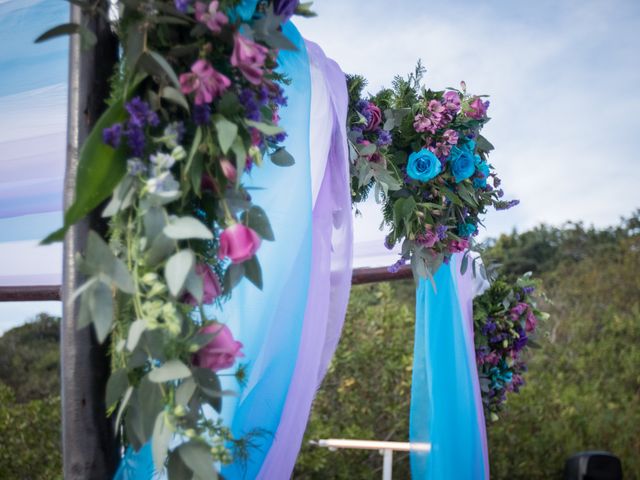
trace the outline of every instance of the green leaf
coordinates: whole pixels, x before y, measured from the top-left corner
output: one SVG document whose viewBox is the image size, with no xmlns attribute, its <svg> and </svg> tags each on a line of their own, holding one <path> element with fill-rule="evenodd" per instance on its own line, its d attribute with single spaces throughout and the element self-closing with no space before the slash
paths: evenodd
<svg viewBox="0 0 640 480">
<path fill-rule="evenodd" d="M 276 135 L 285 131 L 283 128 L 278 126 L 246 119 L 245 122 L 249 127 L 252 127 L 258 130 L 262 133 L 268 136 L 272 136 Z"/>
<path fill-rule="evenodd" d="M 213 115 L 213 121 L 216 128 L 217 138 L 221 148 L 222 153 L 226 155 L 236 139 L 238 131 L 238 125 L 235 123 L 230 121 L 220 114 Z"/>
<path fill-rule="evenodd" d="M 176 242 L 160 232 L 152 241 L 151 246 L 147 252 L 147 260 L 150 266 L 155 266 L 161 262 L 175 250 L 177 246 Z"/>
<path fill-rule="evenodd" d="M 218 375 L 210 369 L 198 367 L 193 368 L 193 377 L 201 391 L 207 396 L 215 398 L 220 398 L 222 395 L 222 391 L 220 381 Z"/>
<path fill-rule="evenodd" d="M 126 345 L 127 349 L 131 352 L 134 350 L 138 343 L 142 334 L 146 329 L 146 322 L 141 319 L 137 319 L 130 325 Z"/>
<path fill-rule="evenodd" d="M 135 293 L 135 288 L 133 280 L 124 262 L 115 256 L 107 244 L 98 234 L 91 230 L 88 235 L 86 256 L 84 264 L 89 269 L 91 274 L 102 274 L 111 280 L 121 291 L 131 294 Z"/>
<path fill-rule="evenodd" d="M 224 286 L 224 290 L 225 294 L 227 294 L 240 283 L 245 274 L 244 264 L 231 264 L 226 270 L 223 282 Z"/>
<path fill-rule="evenodd" d="M 196 156 L 199 147 L 202 141 L 202 128 L 198 126 L 195 132 L 193 141 L 190 148 L 186 163 L 185 169 L 186 173 L 190 171 L 195 155 Z"/>
<path fill-rule="evenodd" d="M 128 208 L 132 205 L 135 192 L 135 178 L 127 175 L 122 180 L 115 188 L 111 199 L 101 214 L 103 218 L 107 218 L 111 217 L 117 213 Z"/>
<path fill-rule="evenodd" d="M 189 377 L 191 376 L 191 372 L 185 364 L 178 360 L 173 359 L 168 361 L 160 367 L 152 370 L 148 375 L 151 382 L 160 383 L 167 382 Z"/>
<path fill-rule="evenodd" d="M 65 234 L 69 227 L 84 217 L 94 209 L 110 195 L 126 173 L 126 148 L 123 143 L 117 150 L 103 143 L 102 138 L 102 131 L 106 128 L 123 121 L 126 117 L 123 103 L 125 99 L 120 99 L 111 105 L 104 113 L 97 122 L 81 148 L 75 184 L 75 199 L 73 203 L 65 213 L 63 227 L 51 234 L 41 242 L 45 244 L 63 240 Z"/>
<path fill-rule="evenodd" d="M 197 385 L 193 377 L 189 377 L 182 382 L 176 391 L 175 397 L 175 401 L 177 405 L 187 406 L 194 393 L 196 389 Z"/>
<path fill-rule="evenodd" d="M 182 460 L 197 476 L 203 479 L 206 479 L 216 475 L 213 463 L 213 459 L 209 447 L 203 443 L 193 440 L 181 445 L 177 449 Z"/>
<path fill-rule="evenodd" d="M 174 217 L 169 220 L 169 224 L 164 227 L 163 232 L 167 237 L 178 240 L 187 239 L 201 239 L 208 240 L 213 239 L 213 234 L 202 222 L 193 217 L 187 216 L 181 217 Z"/>
<path fill-rule="evenodd" d="M 468 253 L 469 252 L 465 253 L 462 260 L 460 269 L 460 273 L 463 275 L 465 274 L 468 268 L 468 262 L 469 260 Z"/>
<path fill-rule="evenodd" d="M 193 474 L 192 470 L 188 468 L 182 459 L 177 449 L 170 452 L 167 467 L 167 477 L 172 480 L 175 479 L 181 480 L 184 479 L 193 479 Z"/>
<path fill-rule="evenodd" d="M 59 25 L 48 30 L 39 36 L 35 41 L 35 43 L 39 43 L 61 36 L 65 35 L 80 34 L 81 38 L 81 44 L 83 49 L 87 49 L 95 46 L 97 42 L 97 38 L 93 32 L 87 28 L 81 25 L 73 23 L 68 23 Z"/>
<path fill-rule="evenodd" d="M 483 152 L 488 152 L 493 151 L 495 147 L 483 136 L 482 135 L 478 135 L 476 139 L 476 143 L 478 150 L 485 151 Z"/>
<path fill-rule="evenodd" d="M 235 156 L 236 160 L 236 170 L 239 172 L 244 172 L 245 167 L 246 163 L 247 152 L 243 141 L 241 137 L 237 136 L 231 148 Z M 237 178 L 237 184 L 239 185 L 242 175 L 238 173 Z"/>
<path fill-rule="evenodd" d="M 203 290 L 203 279 L 195 271 L 193 268 L 189 273 L 185 283 L 185 288 L 196 300 L 200 305 L 202 302 L 204 293 Z"/>
<path fill-rule="evenodd" d="M 91 313 L 92 320 L 96 333 L 97 338 L 99 343 L 103 343 L 109 334 L 111 329 L 113 318 L 113 299 L 111 290 L 107 284 L 99 282 L 92 289 L 91 295 L 89 299 L 89 309 Z"/>
<path fill-rule="evenodd" d="M 180 89 L 180 83 L 175 72 L 171 66 L 162 55 L 153 51 L 146 51 L 141 54 L 138 60 L 138 66 L 150 74 L 162 77 L 166 75 L 177 89 Z"/>
<path fill-rule="evenodd" d="M 127 405 L 128 404 L 134 390 L 133 386 L 129 386 L 125 392 L 120 403 L 116 417 L 115 429 L 117 430 L 120 427 L 122 416 Z"/>
<path fill-rule="evenodd" d="M 126 369 L 122 368 L 112 373 L 106 385 L 106 407 L 108 408 L 116 404 L 124 394 L 126 392 L 128 385 L 128 378 Z"/>
<path fill-rule="evenodd" d="M 273 231 L 268 218 L 263 209 L 257 206 L 252 206 L 249 210 L 242 213 L 241 218 L 242 223 L 251 228 L 259 234 L 262 239 L 270 241 L 274 241 L 275 239 Z"/>
<path fill-rule="evenodd" d="M 270 156 L 271 160 L 275 165 L 283 167 L 291 166 L 295 164 L 295 160 L 293 157 L 284 147 L 280 147 L 274 152 Z"/>
<path fill-rule="evenodd" d="M 174 433 L 174 429 L 167 419 L 165 411 L 161 411 L 157 416 L 153 429 L 152 440 L 152 455 L 156 471 L 161 471 L 163 468 L 167 458 L 169 445 Z"/>
<path fill-rule="evenodd" d="M 245 271 L 245 275 L 247 279 L 251 281 L 258 289 L 262 289 L 263 285 L 261 266 L 255 254 L 252 258 L 244 262 Z"/>
<path fill-rule="evenodd" d="M 165 86 L 162 90 L 161 97 L 167 100 L 176 104 L 181 107 L 188 112 L 190 111 L 189 105 L 186 98 L 183 93 L 179 90 L 173 87 L 169 86 Z"/>
<path fill-rule="evenodd" d="M 359 150 L 359 154 L 362 156 L 368 156 L 372 155 L 376 152 L 377 148 L 375 144 L 371 144 L 364 146 Z"/>
<path fill-rule="evenodd" d="M 155 239 L 162 231 L 166 223 L 166 212 L 162 207 L 156 206 L 152 206 L 145 211 L 142 216 L 144 225 L 144 230 L 145 234 L 148 239 Z"/>
<path fill-rule="evenodd" d="M 179 295 L 183 288 L 190 271 L 194 268 L 195 260 L 194 253 L 189 249 L 181 250 L 170 257 L 165 267 L 165 277 L 171 294 L 175 297 Z"/>
</svg>

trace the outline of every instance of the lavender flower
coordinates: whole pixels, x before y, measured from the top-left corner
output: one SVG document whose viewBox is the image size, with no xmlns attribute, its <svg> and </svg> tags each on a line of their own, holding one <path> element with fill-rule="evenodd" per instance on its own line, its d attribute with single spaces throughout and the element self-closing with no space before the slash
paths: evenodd
<svg viewBox="0 0 640 480">
<path fill-rule="evenodd" d="M 109 127 L 104 129 L 102 134 L 103 142 L 108 145 L 114 148 L 118 148 L 121 140 L 122 132 L 122 126 L 119 122 Z"/>
<path fill-rule="evenodd" d="M 260 121 L 261 117 L 260 106 L 253 91 L 245 87 L 241 92 L 239 96 L 239 100 L 245 109 L 245 113 L 246 117 L 254 121 Z"/>
<path fill-rule="evenodd" d="M 496 202 L 495 207 L 496 210 L 507 210 L 516 206 L 520 203 L 520 200 L 511 200 L 509 201 L 504 201 Z"/>
<path fill-rule="evenodd" d="M 189 7 L 191 3 L 191 0 L 174 0 L 174 4 L 177 10 L 182 13 L 187 13 Z"/>
<path fill-rule="evenodd" d="M 402 257 L 399 260 L 389 267 L 388 267 L 387 271 L 394 274 L 398 272 L 399 271 L 401 267 L 405 265 L 407 261 L 406 258 Z"/>
<path fill-rule="evenodd" d="M 209 123 L 211 112 L 210 106 L 207 104 L 200 105 L 195 105 L 193 109 L 193 121 L 198 125 L 205 125 Z"/>
<path fill-rule="evenodd" d="M 382 129 L 378 129 L 376 133 L 378 138 L 376 144 L 380 147 L 386 146 L 391 144 L 392 142 L 392 138 L 390 132 L 386 130 Z"/>
</svg>

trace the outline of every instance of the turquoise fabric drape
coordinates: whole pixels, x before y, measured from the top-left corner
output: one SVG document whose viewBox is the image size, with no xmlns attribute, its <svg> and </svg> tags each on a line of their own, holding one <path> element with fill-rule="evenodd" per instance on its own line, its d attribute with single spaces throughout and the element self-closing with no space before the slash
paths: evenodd
<svg viewBox="0 0 640 480">
<path fill-rule="evenodd" d="M 442 265 L 434 277 L 437 292 L 428 279 L 421 279 L 417 288 L 416 303 L 416 322 L 410 418 L 410 439 L 412 443 L 431 443 L 430 453 L 411 452 L 412 479 L 445 480 L 455 479 L 466 480 L 482 480 L 488 478 L 484 454 L 484 438 L 483 421 L 476 408 L 476 397 L 480 393 L 474 378 L 477 374 L 473 352 L 468 349 L 470 332 L 465 315 L 457 282 L 458 257 L 454 256 L 450 265 Z"/>
</svg>

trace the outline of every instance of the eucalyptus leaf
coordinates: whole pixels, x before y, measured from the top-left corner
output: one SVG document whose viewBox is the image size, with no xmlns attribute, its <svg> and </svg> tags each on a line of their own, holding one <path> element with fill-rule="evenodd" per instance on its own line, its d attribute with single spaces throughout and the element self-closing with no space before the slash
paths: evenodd
<svg viewBox="0 0 640 480">
<path fill-rule="evenodd" d="M 161 471 L 163 468 L 167 458 L 169 445 L 174 433 L 174 429 L 166 417 L 166 411 L 161 411 L 157 416 L 153 429 L 152 440 L 152 455 L 156 471 Z"/>
<path fill-rule="evenodd" d="M 223 282 L 224 286 L 224 290 L 225 294 L 229 294 L 240 282 L 245 275 L 245 271 L 244 264 L 243 263 L 239 264 L 230 264 L 225 273 Z"/>
<path fill-rule="evenodd" d="M 175 401 L 177 405 L 181 405 L 186 407 L 191 399 L 197 387 L 197 385 L 193 377 L 189 377 L 183 381 L 177 389 L 175 396 Z"/>
<path fill-rule="evenodd" d="M 152 370 L 148 375 L 151 381 L 157 383 L 162 383 L 189 377 L 191 376 L 191 372 L 185 364 L 178 360 L 173 359 L 168 361 L 160 367 Z"/>
<path fill-rule="evenodd" d="M 213 116 L 213 122 L 216 129 L 218 142 L 219 142 L 222 153 L 226 155 L 236 139 L 238 132 L 238 125 L 235 123 L 230 121 L 222 115 L 217 114 Z"/>
<path fill-rule="evenodd" d="M 213 239 L 213 233 L 200 221 L 194 217 L 186 216 L 181 217 L 174 217 L 170 219 L 168 224 L 164 227 L 163 232 L 167 237 L 178 240 L 185 239 L 201 239 L 208 240 Z"/>
<path fill-rule="evenodd" d="M 193 480 L 193 473 L 191 469 L 185 464 L 180 455 L 177 449 L 176 449 L 169 453 L 167 468 L 167 473 L 168 479 L 189 480 Z"/>
<path fill-rule="evenodd" d="M 116 187 L 109 202 L 102 213 L 102 218 L 107 218 L 111 217 L 117 213 L 128 208 L 132 205 L 135 192 L 135 183 L 136 179 L 134 177 L 127 175 L 122 180 Z"/>
<path fill-rule="evenodd" d="M 162 77 L 166 76 L 177 89 L 180 89 L 180 83 L 175 72 L 171 66 L 162 55 L 153 51 L 146 51 L 141 54 L 138 60 L 138 67 L 141 68 L 151 75 Z"/>
<path fill-rule="evenodd" d="M 236 161 L 236 170 L 239 172 L 243 172 L 245 168 L 246 164 L 247 156 L 247 152 L 243 141 L 241 137 L 237 136 L 232 145 L 231 148 L 234 154 Z M 236 182 L 239 186 L 242 175 L 238 174 Z"/>
<path fill-rule="evenodd" d="M 254 121 L 246 118 L 245 122 L 248 126 L 254 128 L 258 130 L 262 133 L 268 136 L 273 136 L 286 131 L 281 127 L 274 125 L 269 124 L 262 122 Z"/>
<path fill-rule="evenodd" d="M 89 301 L 89 307 L 98 342 L 102 344 L 110 333 L 113 320 L 113 301 L 112 292 L 108 285 L 102 282 L 98 282 L 91 290 Z"/>
<path fill-rule="evenodd" d="M 209 397 L 214 398 L 220 398 L 222 395 L 222 391 L 220 381 L 218 375 L 210 369 L 205 368 L 195 367 L 193 370 L 193 376 L 200 390 Z"/>
<path fill-rule="evenodd" d="M 129 271 L 123 261 L 116 257 L 110 248 L 102 238 L 95 232 L 91 230 L 88 235 L 85 265 L 90 269 L 92 274 L 102 274 L 111 280 L 121 291 L 131 294 L 135 293 L 134 283 Z"/>
<path fill-rule="evenodd" d="M 131 397 L 134 390 L 133 386 L 129 386 L 125 392 L 120 403 L 116 417 L 115 428 L 117 430 L 121 423 L 123 413 Z"/>
<path fill-rule="evenodd" d="M 184 288 L 195 298 L 198 304 L 202 303 L 204 293 L 203 289 L 204 287 L 203 283 L 203 279 L 196 272 L 193 268 L 189 273 L 186 280 Z"/>
<path fill-rule="evenodd" d="M 141 319 L 137 319 L 130 325 L 126 345 L 127 349 L 131 352 L 135 349 L 139 341 L 142 334 L 146 329 L 147 325 L 145 321 Z"/>
<path fill-rule="evenodd" d="M 144 227 L 145 236 L 149 239 L 155 239 L 162 231 L 166 223 L 166 211 L 162 207 L 156 206 L 151 206 L 146 210 L 142 216 Z"/>
<path fill-rule="evenodd" d="M 147 261 L 151 267 L 160 263 L 164 260 L 177 248 L 177 244 L 175 240 L 171 239 L 162 233 L 159 233 L 153 240 L 150 247 L 147 252 Z"/>
<path fill-rule="evenodd" d="M 270 154 L 270 158 L 273 163 L 278 166 L 285 167 L 291 166 L 295 164 L 295 158 L 283 147 L 277 148 L 277 150 Z"/>
<path fill-rule="evenodd" d="M 106 386 L 106 407 L 109 408 L 117 403 L 127 390 L 128 384 L 128 377 L 126 369 L 122 368 L 113 372 L 110 376 Z"/>
<path fill-rule="evenodd" d="M 183 93 L 179 90 L 173 87 L 169 86 L 165 86 L 162 90 L 161 97 L 181 107 L 188 112 L 190 111 L 188 102 L 186 98 Z"/>
<path fill-rule="evenodd" d="M 81 38 L 81 45 L 83 49 L 88 49 L 96 45 L 97 41 L 96 34 L 84 26 L 73 23 L 67 23 L 59 25 L 48 30 L 35 39 L 35 43 L 40 43 L 57 37 L 66 35 L 79 34 Z"/>
<path fill-rule="evenodd" d="M 194 268 L 195 260 L 194 254 L 189 248 L 176 253 L 169 258 L 165 267 L 165 276 L 169 290 L 175 298 L 179 295 L 183 288 L 190 271 Z"/>
<path fill-rule="evenodd" d="M 179 446 L 177 450 L 182 460 L 195 474 L 203 479 L 207 479 L 216 475 L 213 462 L 214 461 L 208 446 L 201 442 L 192 440 Z"/>
</svg>

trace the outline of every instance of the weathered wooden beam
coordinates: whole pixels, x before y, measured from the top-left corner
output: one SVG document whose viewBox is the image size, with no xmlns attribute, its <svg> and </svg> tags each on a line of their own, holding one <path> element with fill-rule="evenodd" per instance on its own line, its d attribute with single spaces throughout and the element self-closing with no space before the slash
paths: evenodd
<svg viewBox="0 0 640 480">
<path fill-rule="evenodd" d="M 65 480 L 106 480 L 112 478 L 118 463 L 118 450 L 111 422 L 105 415 L 105 390 L 110 368 L 107 342 L 103 345 L 98 344 L 92 328 L 76 329 L 79 306 L 74 303 L 72 295 L 83 280 L 76 267 L 76 253 L 84 251 L 89 227 L 102 231 L 98 215 L 93 215 L 71 228 L 65 237 L 63 252 L 63 283 L 62 288 L 63 316 L 61 327 L 62 430 L 64 474 Z M 117 41 L 107 20 L 103 16 L 86 14 L 76 5 L 71 5 L 71 21 L 85 26 L 96 34 L 97 44 L 91 49 L 82 49 L 79 35 L 73 35 L 70 40 L 67 142 L 67 156 L 64 189 L 64 202 L 65 210 L 72 204 L 75 194 L 75 179 L 78 166 L 80 148 L 105 107 L 105 100 L 109 94 L 109 79 L 113 73 L 118 54 Z M 98 7 L 108 10 L 110 0 L 101 0 Z"/>
<path fill-rule="evenodd" d="M 352 285 L 363 284 L 406 279 L 412 277 L 412 272 L 410 266 L 407 265 L 402 267 L 395 273 L 389 272 L 387 267 L 365 268 L 354 269 L 352 276 Z"/>
</svg>

